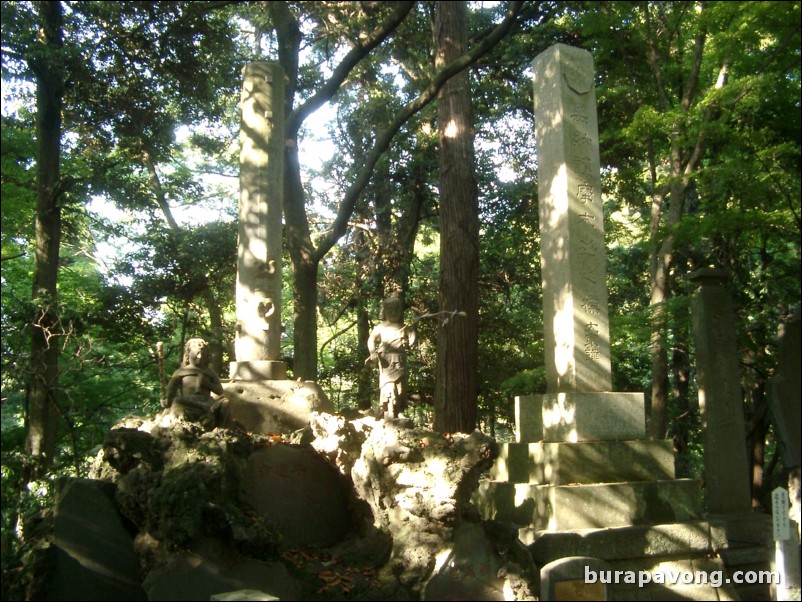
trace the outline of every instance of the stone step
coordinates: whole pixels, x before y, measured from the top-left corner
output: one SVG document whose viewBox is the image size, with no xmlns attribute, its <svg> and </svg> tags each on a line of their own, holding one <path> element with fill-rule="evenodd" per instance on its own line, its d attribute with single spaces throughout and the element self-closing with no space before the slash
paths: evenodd
<svg viewBox="0 0 802 602">
<path fill-rule="evenodd" d="M 669 440 L 632 440 L 628 441 L 600 441 L 569 443 L 549 442 L 525 443 L 507 443 L 500 445 L 500 455 L 488 473 L 493 480 L 535 484 L 560 485 L 575 483 L 616 483 L 638 481 L 670 480 L 675 477 L 674 466 L 673 443 Z"/>
<path fill-rule="evenodd" d="M 559 531 L 575 529 L 611 527 L 645 524 L 660 524 L 695 520 L 701 517 L 701 481 L 688 479 L 654 481 L 550 486 L 484 480 L 480 482 L 472 500 L 483 518 L 512 523 L 523 527 L 528 526 L 538 530 Z"/>
<path fill-rule="evenodd" d="M 765 545 L 746 545 L 735 543 L 735 547 L 731 547 L 720 551 L 721 558 L 728 570 L 729 574 L 735 577 L 735 573 L 740 573 L 741 577 L 748 575 L 752 578 L 756 575 L 766 575 L 773 567 L 773 549 Z M 734 585 L 742 600 L 772 600 L 772 584 L 767 582 L 759 583 L 743 583 Z"/>
<path fill-rule="evenodd" d="M 686 550 L 681 556 L 655 556 L 613 561 L 607 561 L 592 557 L 580 556 L 562 558 L 543 567 L 541 571 L 541 593 L 550 599 L 601 599 L 583 597 L 583 594 L 605 594 L 605 600 L 741 600 L 721 559 L 709 556 L 704 552 Z M 562 597 L 557 591 L 562 588 Z"/>
<path fill-rule="evenodd" d="M 646 557 L 669 557 L 687 555 L 707 555 L 713 553 L 715 544 L 712 539 L 710 526 L 704 519 L 678 523 L 654 525 L 641 525 L 596 529 L 578 529 L 556 532 L 538 530 L 528 527 L 519 529 L 519 538 L 529 549 L 536 564 L 543 565 L 560 558 L 572 556 L 587 556 L 601 559 L 609 562 Z"/>
<path fill-rule="evenodd" d="M 619 583 L 610 588 L 610 600 L 770 600 L 769 584 L 743 584 L 735 582 L 735 571 L 769 571 L 771 555 L 770 542 L 765 540 L 766 515 L 746 515 L 742 516 L 656 525 L 640 525 L 599 529 L 578 529 L 555 532 L 525 528 L 519 529 L 519 539 L 527 545 L 534 561 L 540 567 L 555 560 L 570 557 L 590 557 L 607 563 L 612 571 L 629 571 L 630 577 L 648 571 L 651 582 L 642 588 L 625 580 L 624 573 L 620 573 Z M 672 575 L 693 576 L 694 583 L 669 583 Z"/>
<path fill-rule="evenodd" d="M 720 553 L 727 566 L 745 570 L 768 570 L 772 562 L 771 551 L 768 547 L 759 546 L 746 546 L 744 547 L 735 547 L 723 550 Z"/>
</svg>

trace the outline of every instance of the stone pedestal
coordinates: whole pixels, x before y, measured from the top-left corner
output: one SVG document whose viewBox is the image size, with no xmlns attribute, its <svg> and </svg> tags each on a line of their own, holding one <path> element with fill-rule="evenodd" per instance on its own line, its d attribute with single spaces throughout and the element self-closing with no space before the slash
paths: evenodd
<svg viewBox="0 0 802 602">
<path fill-rule="evenodd" d="M 488 474 L 493 480 L 544 485 L 590 484 L 604 482 L 623 482 L 673 479 L 675 475 L 674 465 L 673 442 L 669 440 L 633 440 L 629 441 L 592 441 L 572 443 L 541 442 L 529 443 L 507 443 L 500 446 L 498 458 Z"/>
<path fill-rule="evenodd" d="M 260 360 L 253 361 L 231 362 L 230 367 L 231 381 L 237 381 L 285 380 L 287 378 L 286 365 L 284 361 Z"/>
<path fill-rule="evenodd" d="M 621 440 L 641 439 L 645 437 L 645 409 L 643 393 L 595 392 L 568 392 L 515 397 L 515 433 L 517 442 L 549 441 L 563 442 Z"/>
<path fill-rule="evenodd" d="M 229 402 L 222 426 L 243 428 L 248 431 L 262 434 L 281 433 L 291 433 L 308 425 L 310 414 L 314 412 L 334 413 L 333 406 L 318 384 L 312 381 L 263 380 L 259 381 L 235 381 L 223 384 L 225 395 Z"/>
</svg>

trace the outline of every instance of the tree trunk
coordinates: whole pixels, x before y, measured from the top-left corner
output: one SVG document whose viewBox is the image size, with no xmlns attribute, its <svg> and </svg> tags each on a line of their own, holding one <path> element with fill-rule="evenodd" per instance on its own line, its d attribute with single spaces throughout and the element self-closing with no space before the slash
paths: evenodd
<svg viewBox="0 0 802 602">
<path fill-rule="evenodd" d="M 216 374 L 221 375 L 228 374 L 228 370 L 223 363 L 224 347 L 223 343 L 224 337 L 224 332 L 223 319 L 220 304 L 212 291 L 209 287 L 204 293 L 204 299 L 209 316 L 210 322 L 210 332 L 209 349 L 210 367 Z"/>
<path fill-rule="evenodd" d="M 31 64 L 37 83 L 37 201 L 35 221 L 35 253 L 32 298 L 35 314 L 32 331 L 31 368 L 27 404 L 26 427 L 26 450 L 40 469 L 45 469 L 52 464 L 56 446 L 59 367 L 58 331 L 60 318 L 57 302 L 57 287 L 61 225 L 59 201 L 61 117 L 64 75 L 61 64 L 63 10 L 60 2 L 39 2 L 37 6 L 42 22 L 42 39 L 46 47 L 37 54 L 40 58 Z"/>
<path fill-rule="evenodd" d="M 358 409 L 363 410 L 370 410 L 372 406 L 372 402 L 375 397 L 373 383 L 373 371 L 371 366 L 364 363 L 359 368 L 357 375 L 357 391 L 356 396 Z M 358 350 L 359 359 L 367 358 L 369 355 L 368 345 L 367 343 L 370 331 L 368 313 L 363 300 L 358 296 L 356 310 L 357 314 Z"/>
<path fill-rule="evenodd" d="M 688 146 L 688 135 L 680 125 L 677 130 L 670 133 L 670 148 L 667 160 L 670 171 L 667 185 L 659 186 L 655 156 L 650 152 L 649 161 L 653 189 L 650 219 L 650 279 L 651 295 L 650 302 L 652 331 L 650 349 L 652 364 L 652 392 L 648 419 L 647 434 L 651 439 L 661 439 L 666 436 L 668 424 L 668 355 L 667 350 L 668 316 L 665 304 L 670 296 L 669 280 L 675 245 L 674 229 L 682 217 L 691 176 L 699 166 L 705 146 L 704 128 Z M 647 60 L 652 70 L 659 98 L 664 111 L 671 112 L 674 108 L 670 90 L 666 82 L 670 80 L 664 72 L 666 61 L 660 55 L 657 30 L 652 23 L 649 4 L 643 5 L 648 47 Z M 687 115 L 697 94 L 706 35 L 699 33 L 695 38 L 687 73 L 677 107 L 683 117 Z M 665 223 L 661 223 L 667 208 Z"/>
<path fill-rule="evenodd" d="M 434 429 L 440 432 L 472 432 L 477 424 L 478 291 L 479 243 L 477 184 L 474 175 L 474 157 L 469 80 L 468 71 L 463 71 L 448 82 L 438 94 L 440 158 L 440 216 L 441 220 L 440 267 L 440 312 L 465 311 L 465 317 L 455 316 L 439 327 L 438 334 L 435 398 Z M 466 3 L 460 2 L 436 2 L 435 31 L 436 64 L 439 68 L 462 54 L 467 34 Z"/>
<path fill-rule="evenodd" d="M 294 349 L 293 372 L 295 379 L 301 378 L 305 380 L 316 380 L 317 376 L 317 305 L 316 300 L 318 283 L 317 262 L 304 262 L 295 265 L 294 313 Z"/>
<path fill-rule="evenodd" d="M 688 346 L 689 337 L 688 324 L 691 317 L 682 317 L 683 326 L 678 329 L 677 336 L 677 341 L 673 349 L 671 362 L 674 380 L 673 391 L 676 407 L 676 417 L 673 429 L 673 438 L 678 476 L 691 477 L 691 451 L 688 444 L 694 432 L 699 428 L 698 419 L 698 403 L 691 400 L 689 395 L 691 374 L 691 366 Z"/>
<path fill-rule="evenodd" d="M 382 161 L 377 165 L 374 192 L 376 230 L 377 236 L 377 266 L 381 289 L 379 296 L 383 298 L 390 295 L 398 295 L 404 302 L 406 290 L 406 279 L 403 274 L 409 266 L 404 257 L 404 253 L 399 242 L 400 228 L 394 231 L 392 215 L 392 201 L 389 183 L 389 161 Z"/>
<path fill-rule="evenodd" d="M 284 214 L 285 218 L 284 233 L 285 239 L 294 270 L 294 285 L 293 289 L 294 307 L 293 321 L 294 325 L 294 349 L 292 367 L 294 377 L 309 380 L 317 380 L 317 310 L 318 260 L 312 245 L 310 230 L 305 210 L 304 193 L 301 180 L 297 144 L 293 144 L 285 150 L 284 203 Z"/>
</svg>

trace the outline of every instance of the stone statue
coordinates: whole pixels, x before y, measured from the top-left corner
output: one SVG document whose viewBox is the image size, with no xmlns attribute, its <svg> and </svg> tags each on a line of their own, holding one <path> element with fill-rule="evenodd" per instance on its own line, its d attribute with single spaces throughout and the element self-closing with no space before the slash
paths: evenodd
<svg viewBox="0 0 802 602">
<path fill-rule="evenodd" d="M 379 387 L 380 407 L 386 417 L 396 417 L 406 404 L 406 358 L 408 348 L 414 344 L 416 337 L 414 324 L 404 325 L 402 320 L 403 306 L 400 297 L 388 297 L 383 301 L 382 314 L 383 321 L 372 330 L 368 339 L 368 348 L 371 355 L 365 363 L 378 360 L 379 374 Z"/>
<path fill-rule="evenodd" d="M 209 367 L 209 354 L 207 341 L 199 338 L 191 338 L 185 346 L 183 365 L 173 373 L 166 390 L 166 397 L 161 400 L 162 406 L 170 409 L 173 415 L 190 421 L 199 422 L 208 427 L 214 427 L 219 420 L 219 414 L 223 403 L 221 399 L 213 399 L 210 394 L 223 395 L 223 388 L 220 379 Z"/>
</svg>

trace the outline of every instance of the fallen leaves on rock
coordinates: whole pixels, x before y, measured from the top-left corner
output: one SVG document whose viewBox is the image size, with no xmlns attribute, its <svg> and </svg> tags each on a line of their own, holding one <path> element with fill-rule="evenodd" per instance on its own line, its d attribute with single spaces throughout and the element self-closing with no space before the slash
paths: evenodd
<svg viewBox="0 0 802 602">
<path fill-rule="evenodd" d="M 361 567 L 339 566 L 339 561 L 328 554 L 297 549 L 290 549 L 283 554 L 283 558 L 297 568 L 309 571 L 322 582 L 322 586 L 317 590 L 318 594 L 333 590 L 337 590 L 344 594 L 348 594 L 358 585 L 368 585 L 376 587 L 380 586 L 376 573 L 376 566 Z"/>
</svg>

